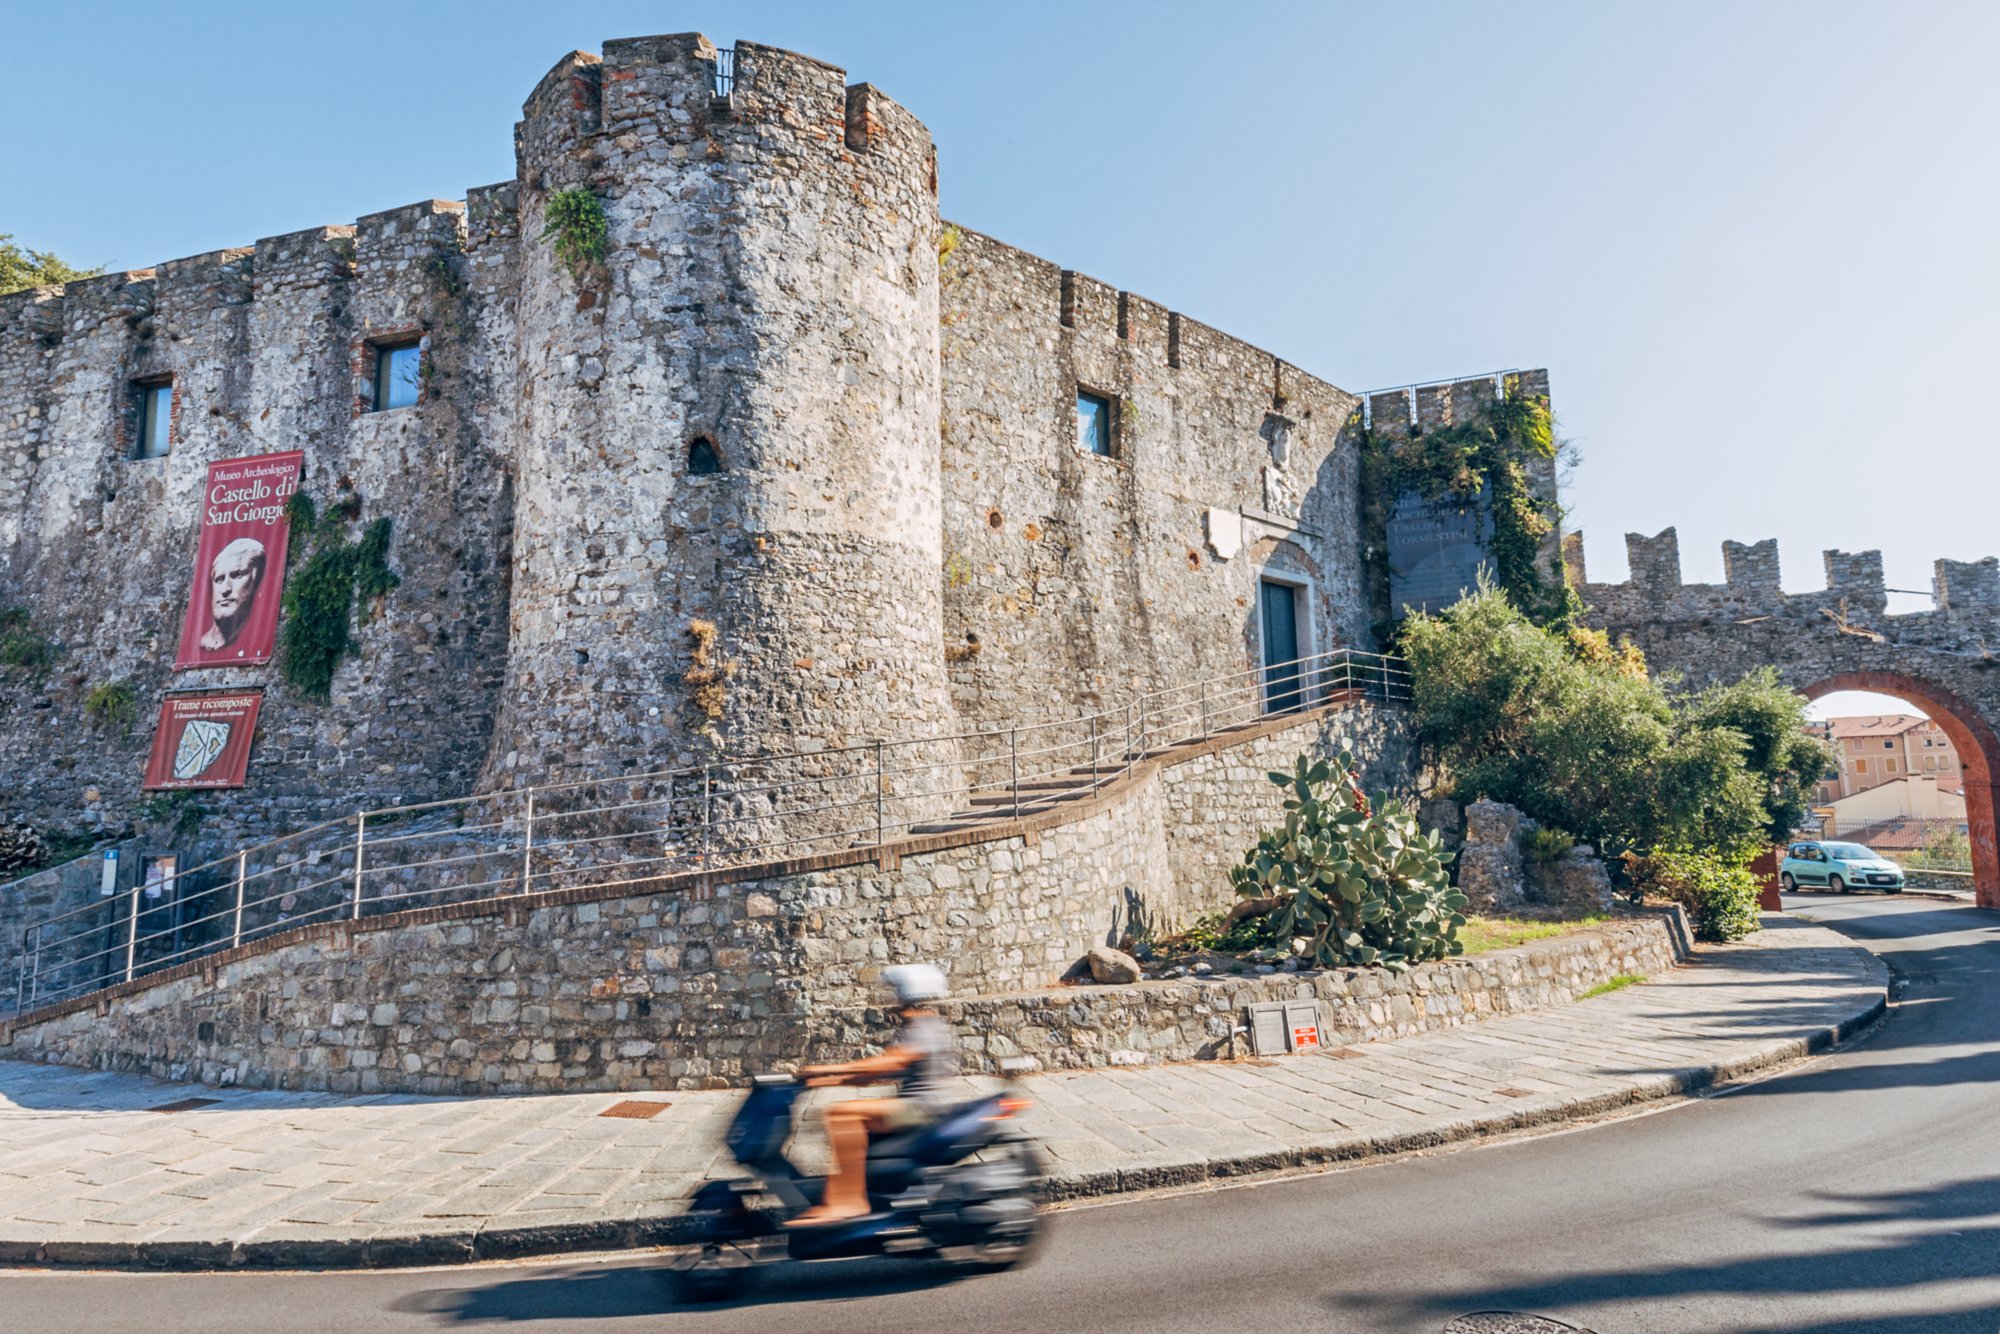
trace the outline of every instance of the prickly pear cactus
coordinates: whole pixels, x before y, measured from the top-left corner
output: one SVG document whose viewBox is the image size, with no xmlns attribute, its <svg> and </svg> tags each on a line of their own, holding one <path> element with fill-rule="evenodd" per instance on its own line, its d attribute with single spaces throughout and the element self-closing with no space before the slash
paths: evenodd
<svg viewBox="0 0 2000 1334">
<path fill-rule="evenodd" d="M 1246 900 L 1270 903 L 1262 927 L 1270 940 L 1289 943 L 1303 961 L 1325 966 L 1372 965 L 1394 970 L 1463 952 L 1455 932 L 1464 922 L 1465 896 L 1451 886 L 1441 858 L 1438 836 L 1422 832 L 1414 814 L 1399 802 L 1383 801 L 1376 810 L 1358 786 L 1351 756 L 1344 748 L 1333 760 L 1310 761 L 1301 756 L 1292 773 L 1272 772 L 1270 781 L 1288 790 L 1284 826 L 1268 831 L 1230 874 L 1233 887 Z"/>
</svg>

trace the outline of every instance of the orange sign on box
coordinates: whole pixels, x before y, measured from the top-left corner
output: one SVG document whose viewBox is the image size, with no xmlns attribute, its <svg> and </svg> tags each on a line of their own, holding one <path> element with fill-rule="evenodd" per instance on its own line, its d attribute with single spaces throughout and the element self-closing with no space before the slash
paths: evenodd
<svg viewBox="0 0 2000 1334">
<path fill-rule="evenodd" d="M 237 788 L 245 786 L 250 749 L 261 703 L 262 690 L 169 695 L 163 701 L 144 784 L 146 790 L 218 788 Z"/>
<path fill-rule="evenodd" d="M 1297 1026 L 1292 1029 L 1292 1050 L 1297 1051 L 1319 1048 L 1321 1044 L 1318 1026 Z"/>
</svg>

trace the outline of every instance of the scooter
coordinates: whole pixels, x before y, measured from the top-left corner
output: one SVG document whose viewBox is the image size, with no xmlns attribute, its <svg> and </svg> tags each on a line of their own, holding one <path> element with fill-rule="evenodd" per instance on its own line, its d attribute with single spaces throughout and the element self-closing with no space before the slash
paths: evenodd
<svg viewBox="0 0 2000 1334">
<path fill-rule="evenodd" d="M 803 1261 L 881 1255 L 945 1257 L 977 1272 L 1018 1267 L 1030 1258 L 1047 1225 L 1039 1212 L 1046 1169 L 1032 1142 L 1013 1121 L 1031 1103 L 1013 1088 L 955 1105 L 930 1124 L 871 1140 L 866 1166 L 870 1214 L 851 1221 L 793 1230 L 782 1225 L 821 1200 L 825 1179 L 803 1176 L 784 1154 L 804 1084 L 791 1074 L 758 1075 L 726 1135 L 727 1148 L 750 1176 L 706 1183 L 692 1200 L 689 1215 L 693 1244 L 667 1272 L 677 1295 L 687 1301 L 720 1301 L 741 1293 L 758 1266 L 787 1258 Z"/>
</svg>

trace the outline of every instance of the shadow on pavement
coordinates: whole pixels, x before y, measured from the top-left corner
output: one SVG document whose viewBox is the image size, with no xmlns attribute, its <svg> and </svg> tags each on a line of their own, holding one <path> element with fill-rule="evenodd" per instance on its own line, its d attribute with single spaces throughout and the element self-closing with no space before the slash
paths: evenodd
<svg viewBox="0 0 2000 1334">
<path fill-rule="evenodd" d="M 1747 1298 L 1885 1293 L 1959 1282 L 1992 1282 L 1992 1256 L 2000 1247 L 2000 1221 L 1986 1226 L 1905 1232 L 1886 1242 L 1779 1255 L 1760 1254 L 1707 1263 L 1612 1268 L 1520 1282 L 1461 1288 L 1415 1300 L 1332 1294 L 1323 1304 L 1348 1316 L 1376 1314 L 1386 1326 L 1430 1312 L 1441 1322 L 1460 1310 L 1487 1309 L 1574 1312 L 1579 1306 L 1618 1309 L 1657 1301 L 1668 1309 L 1691 1298 L 1712 1299 L 1738 1293 Z M 1859 1223 L 1949 1223 L 2000 1215 L 2000 1197 L 1994 1177 L 1978 1177 L 1937 1188 L 1875 1197 L 1821 1196 L 1846 1206 L 1838 1211 L 1782 1220 L 1784 1226 L 1820 1230 Z M 1996 1305 L 1932 1309 L 1915 1315 L 1876 1315 L 1848 1322 L 1730 1324 L 1731 1329 L 1933 1331 L 1976 1329 L 1991 1334 Z"/>
<path fill-rule="evenodd" d="M 746 1294 L 731 1301 L 694 1305 L 680 1303 L 671 1285 L 666 1256 L 646 1264 L 583 1268 L 472 1287 L 430 1289 L 398 1299 L 391 1308 L 401 1313 L 429 1315 L 449 1323 L 469 1323 L 600 1320 L 717 1311 L 819 1301 L 846 1301 L 924 1291 L 969 1276 L 937 1260 L 863 1259 L 807 1264 L 784 1262 L 764 1266 L 752 1279 Z"/>
</svg>

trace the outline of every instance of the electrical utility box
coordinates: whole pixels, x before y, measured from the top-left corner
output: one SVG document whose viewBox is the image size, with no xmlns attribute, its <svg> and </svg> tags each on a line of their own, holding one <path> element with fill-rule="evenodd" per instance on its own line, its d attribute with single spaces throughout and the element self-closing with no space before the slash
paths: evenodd
<svg viewBox="0 0 2000 1334">
<path fill-rule="evenodd" d="M 1320 1049 L 1322 1044 L 1318 1002 L 1312 999 L 1258 1003 L 1247 1007 L 1248 1027 L 1256 1055 L 1273 1055 Z"/>
</svg>

